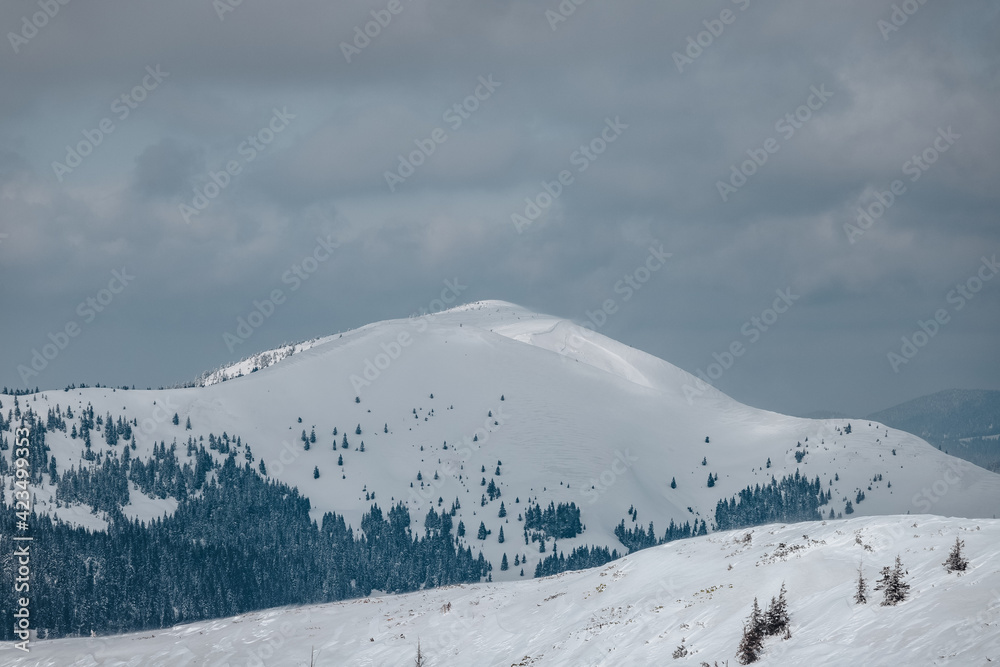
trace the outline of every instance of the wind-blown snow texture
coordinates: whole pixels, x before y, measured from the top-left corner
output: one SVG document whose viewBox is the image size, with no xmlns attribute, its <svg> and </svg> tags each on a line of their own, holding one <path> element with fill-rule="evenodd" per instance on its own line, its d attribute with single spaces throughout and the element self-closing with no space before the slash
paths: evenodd
<svg viewBox="0 0 1000 667">
<path fill-rule="evenodd" d="M 763 605 L 787 585 L 792 639 L 768 638 L 761 666 L 890 665 L 986 665 L 1000 660 L 1000 521 L 914 515 L 766 526 L 711 535 L 644 550 L 603 567 L 531 581 L 455 586 L 406 595 L 361 599 L 319 606 L 278 609 L 155 631 L 112 637 L 35 642 L 30 657 L 0 645 L 0 663 L 8 666 L 78 667 L 104 665 L 185 666 L 308 665 L 311 646 L 317 650 L 316 667 L 413 665 L 418 639 L 428 666 L 594 666 L 737 663 L 735 656 L 742 626 L 756 595 Z M 880 607 L 881 594 L 873 591 L 866 606 L 852 601 L 859 562 L 870 581 L 899 554 L 908 571 L 911 598 L 894 607 Z M 956 536 L 963 538 L 971 569 L 961 575 L 947 573 L 942 565 Z M 670 657 L 682 642 L 690 654 L 675 661 Z"/>
<path fill-rule="evenodd" d="M 864 420 L 812 420 L 788 417 L 742 405 L 711 387 L 688 401 L 697 379 L 671 364 L 571 323 L 496 301 L 474 303 L 431 316 L 383 322 L 297 346 L 295 353 L 253 373 L 254 360 L 215 372 L 208 386 L 154 391 L 126 391 L 98 388 L 47 391 L 19 399 L 42 416 L 54 404 L 137 419 L 135 457 L 150 457 L 154 442 L 179 443 L 225 431 L 252 447 L 255 468 L 263 458 L 269 475 L 297 488 L 311 500 L 314 518 L 335 510 L 356 528 L 373 501 L 385 508 L 401 499 L 410 510 L 417 533 L 430 506 L 446 511 L 458 497 L 468 545 L 492 562 L 494 581 L 522 580 L 517 585 L 456 588 L 393 600 L 343 603 L 311 612 L 331 621 L 303 620 L 304 610 L 199 624 L 188 640 L 163 632 L 144 633 L 174 650 L 203 655 L 218 642 L 273 637 L 286 615 L 296 628 L 295 650 L 266 663 L 301 664 L 310 641 L 329 648 L 333 635 L 352 641 L 379 635 L 374 644 L 349 649 L 359 659 L 329 664 L 402 664 L 416 631 L 432 643 L 441 632 L 456 632 L 446 664 L 509 664 L 527 654 L 550 664 L 620 664 L 668 655 L 685 635 L 708 661 L 732 658 L 739 627 L 754 595 L 773 595 L 787 578 L 798 622 L 793 646 L 816 645 L 822 638 L 839 646 L 786 664 L 846 664 L 841 655 L 861 655 L 872 638 L 927 660 L 930 645 L 946 656 L 964 645 L 953 633 L 929 633 L 937 620 L 951 624 L 987 608 L 988 590 L 942 598 L 948 610 L 927 617 L 928 583 L 899 627 L 883 609 L 850 610 L 843 590 L 860 555 L 889 564 L 890 550 L 854 554 L 852 530 L 864 525 L 877 545 L 882 526 L 935 522 L 936 543 L 900 541 L 893 548 L 919 551 L 934 545 L 933 559 L 944 560 L 943 546 L 961 527 L 982 526 L 984 533 L 969 533 L 970 553 L 984 559 L 995 551 L 1000 531 L 995 522 L 898 517 L 850 523 L 800 525 L 785 536 L 763 537 L 758 529 L 751 561 L 737 563 L 745 578 L 726 579 L 725 568 L 705 568 L 732 536 L 715 536 L 634 555 L 627 561 L 566 579 L 581 584 L 574 596 L 536 608 L 558 585 L 528 582 L 541 556 L 537 543 L 525 544 L 518 518 L 528 502 L 576 502 L 586 529 L 579 537 L 557 542 L 566 555 L 577 545 L 598 545 L 625 551 L 612 531 L 623 518 L 629 528 L 653 524 L 661 536 L 669 523 L 712 519 L 716 503 L 746 487 L 799 472 L 832 492 L 831 507 L 840 512 L 863 491 L 853 517 L 913 513 L 972 518 L 995 516 L 1000 503 L 1000 476 L 944 454 L 915 436 Z M 782 566 L 780 576 L 762 578 L 754 565 L 764 542 L 792 541 L 803 533 L 828 542 L 827 548 L 810 547 L 800 569 Z M 52 486 L 36 487 L 37 509 L 79 524 L 102 529 L 106 521 L 85 506 L 54 507 Z M 392 609 L 393 627 L 423 602 L 426 625 L 401 626 L 406 641 L 376 627 L 385 613 L 354 621 L 361 609 Z M 641 610 L 641 601 L 672 576 L 671 598 L 697 603 L 687 613 Z M 82 443 L 55 430 L 46 437 L 60 470 L 81 463 Z M 129 515 L 150 518 L 175 509 L 175 500 L 147 498 L 132 487 Z M 693 595 L 698 590 L 731 583 L 738 587 L 722 608 Z M 634 620 L 642 640 L 613 647 L 615 632 L 632 632 L 628 604 L 645 620 Z M 453 617 L 426 615 L 451 599 L 469 623 L 457 631 Z M 481 507 L 482 479 L 498 483 L 503 496 Z M 996 562 L 986 559 L 955 591 L 980 577 L 995 576 Z M 144 650 L 147 640 L 122 639 L 122 655 Z M 632 572 L 631 583 L 609 596 L 619 572 Z M 829 624 L 802 605 L 806 599 L 832 615 Z M 299 435 L 314 429 L 318 441 L 305 451 Z M 489 630 L 486 617 L 499 618 L 509 630 Z M 500 604 L 522 595 L 533 601 L 528 606 Z M 225 627 L 204 644 L 194 634 Z M 480 520 L 491 533 L 484 542 L 475 538 Z M 52 645 L 83 648 L 84 639 Z M 719 476 L 713 488 L 705 484 L 710 472 Z M 95 436 L 95 452 L 109 447 Z M 499 571 L 505 553 L 512 568 Z M 587 643 L 588 632 L 605 638 Z M 502 500 L 508 516 L 497 517 Z M 985 639 L 972 650 L 987 651 Z M 349 449 L 338 446 L 346 433 Z M 514 567 L 516 553 L 527 559 Z"/>
<path fill-rule="evenodd" d="M 340 512 L 356 527 L 371 504 L 366 491 L 383 507 L 403 499 L 418 526 L 432 503 L 447 509 L 456 497 L 473 546 L 495 564 L 494 578 L 516 578 L 520 569 L 499 573 L 501 553 L 527 552 L 529 577 L 538 557 L 536 544 L 525 545 L 516 518 L 527 500 L 577 503 L 587 530 L 578 538 L 558 543 L 565 552 L 583 543 L 621 548 L 612 531 L 632 505 L 638 510 L 638 526 L 653 521 L 659 535 L 673 521 L 711 520 L 716 503 L 746 487 L 799 471 L 833 492 L 832 507 L 839 511 L 863 489 L 866 500 L 854 506 L 857 515 L 921 513 L 992 518 L 1000 505 L 1000 477 L 938 451 L 915 436 L 866 421 L 851 420 L 852 434 L 841 434 L 849 420 L 811 420 L 789 417 L 745 406 L 710 387 L 689 404 L 683 386 L 695 387 L 697 379 L 667 362 L 567 322 L 497 301 L 471 304 L 431 316 L 383 322 L 325 339 L 256 373 L 204 387 L 150 391 L 115 391 L 105 388 L 49 391 L 20 399 L 42 415 L 57 402 L 78 411 L 91 402 L 96 413 L 137 418 L 135 457 L 149 457 L 154 443 L 229 432 L 250 445 L 256 462 L 263 458 L 269 474 L 295 487 L 311 499 L 314 519 L 326 511 Z M 86 508 L 55 508 L 46 503 L 51 487 L 38 489 L 39 509 L 96 528 L 105 523 Z M 51 431 L 47 440 L 62 469 L 80 462 L 81 442 Z M 149 517 L 174 509 L 171 501 L 145 499 L 133 489 L 133 515 Z M 481 508 L 482 479 L 491 480 L 499 460 L 501 497 Z M 349 448 L 333 450 L 333 428 L 348 436 Z M 315 428 L 318 441 L 305 451 L 299 435 Z M 473 538 L 481 520 L 492 533 L 484 544 Z M 502 500 L 509 512 L 505 524 L 496 516 Z M 798 442 L 806 453 L 800 464 L 794 458 Z M 707 488 L 708 473 L 720 475 L 715 487 Z M 497 543 L 500 525 L 505 525 L 506 544 Z M 100 437 L 94 437 L 95 451 L 108 448 Z M 180 418 L 176 427 L 169 419 L 176 411 Z"/>
</svg>

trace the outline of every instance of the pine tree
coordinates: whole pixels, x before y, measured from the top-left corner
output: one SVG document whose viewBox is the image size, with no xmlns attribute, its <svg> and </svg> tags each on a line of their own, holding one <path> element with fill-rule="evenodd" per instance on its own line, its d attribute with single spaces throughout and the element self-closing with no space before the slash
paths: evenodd
<svg viewBox="0 0 1000 667">
<path fill-rule="evenodd" d="M 309 437 L 309 442 L 311 443 L 315 443 L 316 441 L 316 437 L 315 430 L 313 429 L 312 428 Z"/>
<path fill-rule="evenodd" d="M 903 568 L 899 555 L 896 556 L 894 568 L 884 567 L 881 572 L 881 576 L 879 582 L 875 585 L 875 590 L 883 590 L 883 597 L 882 606 L 894 606 L 907 598 L 909 591 L 910 585 L 903 581 L 903 577 L 906 573 Z"/>
<path fill-rule="evenodd" d="M 765 635 L 770 636 L 781 634 L 787 630 L 790 620 L 787 609 L 786 590 L 783 582 L 777 600 L 773 596 L 765 614 L 764 623 L 764 631 Z"/>
<path fill-rule="evenodd" d="M 509 565 L 506 553 L 504 553 L 502 559 L 500 569 L 502 571 L 506 571 L 509 569 Z"/>
<path fill-rule="evenodd" d="M 737 652 L 737 657 L 741 665 L 751 664 L 759 660 L 763 647 L 763 617 L 757 600 L 755 597 L 751 615 L 744 625 L 743 634 Z"/>
<path fill-rule="evenodd" d="M 477 536 L 478 540 L 485 540 L 487 536 L 486 528 L 484 522 L 481 521 Z"/>
<path fill-rule="evenodd" d="M 500 509 L 498 514 L 499 518 L 503 518 L 506 517 L 507 513 L 503 502 L 501 502 L 501 504 Z"/>
<path fill-rule="evenodd" d="M 964 541 L 962 541 L 957 536 L 955 543 L 947 559 L 943 564 L 945 568 L 949 573 L 957 571 L 962 572 L 967 570 L 969 563 L 962 553 L 962 549 L 964 545 Z"/>
<path fill-rule="evenodd" d="M 707 485 L 709 488 L 714 487 L 715 483 L 714 476 L 710 473 L 708 477 L 708 480 Z"/>
<path fill-rule="evenodd" d="M 191 422 L 189 416 L 186 420 L 186 427 L 185 425 L 186 430 L 192 430 Z"/>
<path fill-rule="evenodd" d="M 314 468 L 313 475 L 314 479 L 318 479 L 320 477 L 320 473 L 317 465 Z"/>
<path fill-rule="evenodd" d="M 342 466 L 344 465 L 343 460 L 343 456 L 341 455 L 343 454 L 339 455 L 337 464 L 338 466 Z"/>
<path fill-rule="evenodd" d="M 503 529 L 502 525 L 498 536 L 498 542 L 502 544 L 505 540 Z"/>
<path fill-rule="evenodd" d="M 360 435 L 362 434 L 362 430 L 360 424 L 358 424 L 356 428 L 355 433 L 356 435 Z"/>
<path fill-rule="evenodd" d="M 672 489 L 676 489 L 677 487 L 677 485 L 675 477 L 672 477 L 671 483 L 670 484 L 670 488 Z"/>
<path fill-rule="evenodd" d="M 867 602 L 868 585 L 863 575 L 863 566 L 859 562 L 858 574 L 858 578 L 856 592 L 854 598 L 855 604 L 866 604 Z"/>
<path fill-rule="evenodd" d="M 173 425 L 179 425 L 179 417 L 178 413 L 175 412 L 174 417 L 173 415 L 172 421 Z"/>
<path fill-rule="evenodd" d="M 700 465 L 707 466 L 707 457 L 703 457 L 703 460 Z"/>
</svg>

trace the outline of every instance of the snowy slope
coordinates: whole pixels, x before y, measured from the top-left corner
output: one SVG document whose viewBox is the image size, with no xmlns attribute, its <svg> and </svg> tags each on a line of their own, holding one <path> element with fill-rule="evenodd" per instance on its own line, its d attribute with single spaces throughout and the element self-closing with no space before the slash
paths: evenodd
<svg viewBox="0 0 1000 667">
<path fill-rule="evenodd" d="M 227 365 L 205 374 L 195 383 L 199 386 L 206 386 L 223 382 L 255 372 L 272 365 L 296 353 L 309 349 L 313 346 L 327 342 L 334 336 L 328 336 L 293 344 L 286 345 L 252 355 L 234 364 Z"/>
<path fill-rule="evenodd" d="M 1000 660 L 1000 521 L 912 515 L 768 526 L 681 541 L 639 552 L 600 568 L 529 581 L 447 587 L 408 595 L 369 598 L 317 606 L 279 609 L 130 635 L 34 642 L 30 656 L 0 644 L 0 663 L 14 667 L 181 666 L 308 666 L 311 646 L 316 648 L 316 667 L 413 665 L 418 639 L 428 666 L 574 666 L 661 665 L 738 664 L 734 653 L 754 596 L 763 604 L 787 584 L 792 639 L 769 638 L 761 665 L 855 666 L 988 665 Z M 881 593 L 872 592 L 867 606 L 852 603 L 857 567 L 861 562 L 870 581 L 899 554 L 907 570 L 912 597 L 895 607 L 880 607 Z M 972 568 L 962 575 L 948 574 L 941 565 L 957 535 L 962 538 Z M 682 642 L 690 654 L 672 661 L 671 655 Z"/>
<path fill-rule="evenodd" d="M 77 412 L 91 402 L 96 414 L 126 415 L 138 421 L 136 456 L 149 456 L 154 442 L 177 440 L 183 463 L 183 444 L 189 436 L 238 435 L 251 447 L 255 466 L 263 458 L 268 474 L 296 487 L 311 500 L 315 519 L 328 510 L 342 513 L 356 529 L 373 500 L 385 508 L 400 499 L 410 508 L 416 531 L 431 505 L 447 510 L 458 497 L 470 545 L 494 564 L 493 579 L 519 579 L 520 568 L 499 572 L 501 556 L 526 555 L 525 577 L 531 576 L 539 556 L 536 545 L 525 545 L 517 517 L 529 498 L 543 504 L 574 501 L 582 510 L 585 533 L 557 544 L 564 553 L 583 543 L 622 549 L 612 529 L 624 518 L 630 526 L 654 524 L 659 536 L 671 521 L 712 520 L 716 502 L 749 486 L 800 471 L 833 491 L 832 507 L 839 511 L 863 489 L 867 500 L 855 506 L 855 516 L 918 513 L 965 517 L 994 517 L 1000 504 L 1000 477 L 940 452 L 914 436 L 865 421 L 851 421 L 853 434 L 842 434 L 848 420 L 812 420 L 788 417 L 742 405 L 711 388 L 688 404 L 683 385 L 695 386 L 695 378 L 669 363 L 567 322 L 502 302 L 479 302 L 427 317 L 382 322 L 317 341 L 261 371 L 202 387 L 156 391 L 118 391 L 102 388 L 47 391 L 20 399 L 42 415 L 57 403 Z M 36 490 L 39 509 L 88 526 L 100 528 L 104 520 L 81 507 L 53 507 L 51 486 Z M 83 444 L 57 431 L 47 438 L 60 469 L 79 464 Z M 133 490 L 132 515 L 149 517 L 174 510 L 174 501 L 143 498 Z M 481 508 L 483 477 L 500 485 L 502 497 Z M 350 449 L 333 449 L 335 427 L 349 438 Z M 317 442 L 306 452 L 298 436 L 315 428 Z M 492 533 L 484 542 L 474 538 L 481 520 Z M 800 464 L 794 460 L 797 442 L 808 452 Z M 637 525 L 626 516 L 631 505 L 639 511 Z M 94 449 L 107 449 L 99 434 L 94 435 Z M 706 486 L 710 472 L 720 477 L 713 489 Z M 497 517 L 501 500 L 509 513 L 505 520 Z M 2 396 L 5 414 L 13 398 Z M 175 411 L 181 418 L 178 426 L 169 421 Z M 507 542 L 497 541 L 502 526 Z M 501 460 L 501 476 L 492 474 Z"/>
</svg>

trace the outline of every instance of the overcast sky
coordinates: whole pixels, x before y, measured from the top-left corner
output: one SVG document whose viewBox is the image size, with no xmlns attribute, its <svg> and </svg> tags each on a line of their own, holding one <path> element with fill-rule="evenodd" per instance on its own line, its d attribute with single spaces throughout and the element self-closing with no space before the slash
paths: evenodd
<svg viewBox="0 0 1000 667">
<path fill-rule="evenodd" d="M 1000 281 L 987 265 L 1000 251 L 1000 2 L 984 0 L 892 4 L 889 0 L 684 2 L 381 0 L 341 3 L 298 0 L 47 1 L 10 0 L 0 10 L 0 386 L 60 388 L 71 382 L 156 386 L 176 383 L 259 350 L 412 313 L 429 306 L 449 282 L 462 285 L 460 300 L 501 299 L 580 322 L 611 298 L 615 308 L 599 331 L 697 373 L 738 342 L 742 353 L 713 381 L 720 389 L 751 405 L 796 415 L 824 409 L 863 414 L 944 388 L 999 388 Z M 238 345 L 224 338 L 276 289 L 284 300 Z M 640 268 L 660 245 L 671 257 L 655 272 Z M 859 206 L 874 214 L 858 225 Z"/>
</svg>

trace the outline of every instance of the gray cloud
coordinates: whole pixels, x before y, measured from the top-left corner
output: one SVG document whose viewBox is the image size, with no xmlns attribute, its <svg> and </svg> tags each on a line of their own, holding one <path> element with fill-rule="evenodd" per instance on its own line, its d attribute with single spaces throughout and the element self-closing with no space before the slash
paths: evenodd
<svg viewBox="0 0 1000 667">
<path fill-rule="evenodd" d="M 340 47 L 385 4 L 243 3 L 220 19 L 209 2 L 140 3 L 68 4 L 15 53 L 8 37 L 0 47 L 0 83 L 13 94 L 0 97 L 0 234 L 0 385 L 23 386 L 15 368 L 76 314 L 76 305 L 105 286 L 114 268 L 135 267 L 136 281 L 30 384 L 55 388 L 71 382 L 166 385 L 265 347 L 411 313 L 456 275 L 470 288 L 463 298 L 500 298 L 582 321 L 642 259 L 654 238 L 675 256 L 601 331 L 695 372 L 740 335 L 740 325 L 767 307 L 776 289 L 793 286 L 802 299 L 717 384 L 744 402 L 787 412 L 833 409 L 863 413 L 949 386 L 996 388 L 1000 285 L 989 283 L 911 363 L 894 374 L 885 357 L 1000 245 L 998 226 L 998 8 L 994 2 L 927 3 L 885 40 L 876 22 L 889 19 L 893 2 L 715 3 L 584 3 L 553 31 L 544 13 L 559 3 L 401 0 L 403 9 L 348 64 Z M 234 355 L 221 340 L 253 301 L 281 284 L 281 275 L 330 233 L 345 245 Z M 51 165 L 111 113 L 110 103 L 140 83 L 148 65 L 171 73 L 62 183 Z M 519 235 L 510 219 L 566 168 L 576 179 L 538 220 Z M 852 245 L 843 227 L 898 178 L 907 189 Z M 439 127 L 448 137 L 391 193 L 384 176 Z M 235 158 L 243 167 L 188 225 L 178 210 Z M 771 138 L 781 146 L 724 202 L 716 186 Z M 622 136 L 580 172 L 573 153 L 598 136 L 608 116 L 629 124 Z M 251 162 L 239 153 L 243 142 L 266 126 L 276 107 L 296 116 Z M 455 129 L 444 113 L 476 91 L 478 77 L 492 75 L 503 84 Z M 678 73 L 675 55 L 728 8 L 735 19 Z M 960 138 L 913 182 L 904 167 L 949 126 Z M 789 137 L 775 123 L 805 104 L 814 85 L 834 93 Z M 0 29 L 17 33 L 34 3 L 0 6 Z"/>
</svg>

